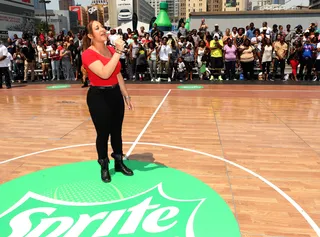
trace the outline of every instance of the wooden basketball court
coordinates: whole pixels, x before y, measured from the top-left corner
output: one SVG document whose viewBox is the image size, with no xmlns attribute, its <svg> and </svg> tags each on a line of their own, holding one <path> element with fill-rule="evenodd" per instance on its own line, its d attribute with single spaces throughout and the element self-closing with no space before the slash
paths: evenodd
<svg viewBox="0 0 320 237">
<path fill-rule="evenodd" d="M 228 204 L 239 224 L 243 237 L 319 236 L 320 212 L 320 87 L 316 86 L 282 85 L 203 85 L 203 89 L 193 90 L 178 89 L 177 85 L 161 84 L 129 84 L 128 89 L 135 105 L 135 111 L 126 111 L 123 132 L 124 152 L 131 151 L 130 159 L 160 163 L 185 172 L 203 181 L 215 190 Z M 28 85 L 21 87 L 14 87 L 10 90 L 0 89 L 0 111 L 1 115 L 0 138 L 0 184 L 41 169 L 74 162 L 96 159 L 95 140 L 95 131 L 89 115 L 86 103 L 86 89 L 82 89 L 79 85 L 73 85 L 69 88 L 49 90 L 46 85 Z"/>
</svg>

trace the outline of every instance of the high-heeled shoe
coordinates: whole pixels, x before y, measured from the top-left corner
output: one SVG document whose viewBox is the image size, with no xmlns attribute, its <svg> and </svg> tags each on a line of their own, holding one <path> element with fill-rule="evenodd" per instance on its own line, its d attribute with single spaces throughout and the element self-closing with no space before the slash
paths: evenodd
<svg viewBox="0 0 320 237">
<path fill-rule="evenodd" d="M 100 164 L 101 168 L 101 178 L 103 182 L 107 183 L 111 182 L 111 178 L 109 170 L 109 160 L 107 159 L 98 159 L 98 163 Z"/>
<path fill-rule="evenodd" d="M 125 175 L 129 176 L 133 176 L 134 175 L 133 171 L 126 166 L 123 162 L 123 156 L 125 155 L 121 154 L 116 154 L 112 153 L 111 155 L 115 160 L 115 170 L 116 172 L 120 172 L 124 174 Z"/>
</svg>

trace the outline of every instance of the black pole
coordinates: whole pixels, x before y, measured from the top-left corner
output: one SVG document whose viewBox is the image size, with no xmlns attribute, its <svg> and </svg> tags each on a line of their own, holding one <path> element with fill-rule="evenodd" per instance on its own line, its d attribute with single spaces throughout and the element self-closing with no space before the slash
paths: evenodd
<svg viewBox="0 0 320 237">
<path fill-rule="evenodd" d="M 45 16 L 46 20 L 46 33 L 48 36 L 48 24 L 47 13 L 46 4 L 46 0 L 43 1 L 44 3 Z"/>
</svg>

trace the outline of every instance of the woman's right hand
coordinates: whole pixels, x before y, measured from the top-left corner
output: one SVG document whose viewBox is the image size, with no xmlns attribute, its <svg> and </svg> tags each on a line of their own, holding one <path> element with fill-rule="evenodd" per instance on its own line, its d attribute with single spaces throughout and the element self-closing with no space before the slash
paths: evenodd
<svg viewBox="0 0 320 237">
<path fill-rule="evenodd" d="M 115 46 L 117 50 L 123 51 L 124 49 L 125 42 L 120 38 L 116 39 L 114 43 L 115 43 Z"/>
</svg>

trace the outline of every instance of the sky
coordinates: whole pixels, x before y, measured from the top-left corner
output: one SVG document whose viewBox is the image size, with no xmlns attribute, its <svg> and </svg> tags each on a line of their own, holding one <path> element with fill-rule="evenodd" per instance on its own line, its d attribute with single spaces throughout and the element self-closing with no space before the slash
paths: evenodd
<svg viewBox="0 0 320 237">
<path fill-rule="evenodd" d="M 55 10 L 59 10 L 59 0 L 51 0 L 51 3 L 47 5 L 47 8 L 50 9 Z M 75 0 L 76 5 L 78 3 L 82 5 L 83 6 L 87 6 L 91 4 L 92 0 Z"/>
<path fill-rule="evenodd" d="M 301 5 L 305 6 L 309 5 L 309 0 L 291 0 L 290 3 L 287 4 L 290 6 L 294 6 Z M 59 5 L 58 0 L 52 0 L 50 4 L 47 5 L 48 9 L 58 10 L 59 9 Z M 75 0 L 76 4 L 79 3 L 83 6 L 87 6 L 91 4 L 92 1 L 90 0 Z M 285 0 L 285 2 L 288 2 L 290 0 Z"/>
</svg>

